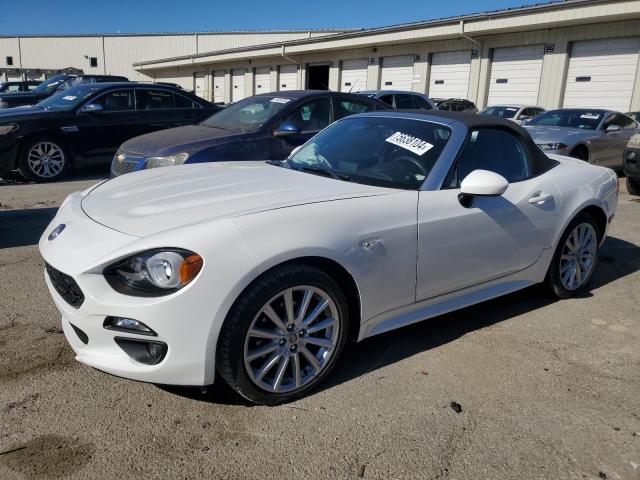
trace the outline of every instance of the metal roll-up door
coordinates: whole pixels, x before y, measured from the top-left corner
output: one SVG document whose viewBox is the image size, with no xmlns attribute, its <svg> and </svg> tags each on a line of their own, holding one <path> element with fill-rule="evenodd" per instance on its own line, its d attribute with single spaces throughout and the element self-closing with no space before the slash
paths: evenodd
<svg viewBox="0 0 640 480">
<path fill-rule="evenodd" d="M 491 71 L 488 101 L 488 105 L 511 104 L 537 105 L 544 54 L 544 45 L 534 45 L 530 46 L 524 46 L 494 49 Z"/>
<path fill-rule="evenodd" d="M 255 90 L 255 94 L 266 93 L 271 92 L 271 71 L 270 67 L 260 67 L 255 69 L 255 76 L 254 80 Z"/>
<path fill-rule="evenodd" d="M 283 65 L 279 67 L 279 74 L 278 91 L 297 90 L 297 65 Z"/>
<path fill-rule="evenodd" d="M 356 92 L 365 90 L 367 85 L 368 65 L 368 59 L 356 59 L 354 60 L 346 60 L 342 61 L 340 88 L 340 92 Z"/>
<path fill-rule="evenodd" d="M 245 69 L 234 69 L 232 72 L 232 90 L 231 94 L 232 98 L 232 102 L 236 102 L 245 98 Z"/>
<path fill-rule="evenodd" d="M 471 51 L 453 51 L 436 53 L 432 54 L 432 60 L 430 77 L 429 96 L 433 98 L 461 98 L 466 99 L 468 95 L 471 58 Z"/>
<path fill-rule="evenodd" d="M 382 60 L 381 85 L 381 90 L 392 90 L 411 91 L 414 72 L 414 55 L 406 55 L 404 56 L 398 56 L 384 57 Z"/>
<path fill-rule="evenodd" d="M 225 99 L 224 98 L 224 89 L 225 71 L 214 71 L 213 90 L 213 103 L 224 103 Z"/>
<path fill-rule="evenodd" d="M 610 39 L 574 42 L 572 45 L 565 89 L 563 106 L 567 108 L 581 107 L 586 108 L 604 108 L 625 112 L 630 109 L 634 85 L 638 68 L 638 61 L 640 49 L 640 38 L 620 38 Z"/>
</svg>

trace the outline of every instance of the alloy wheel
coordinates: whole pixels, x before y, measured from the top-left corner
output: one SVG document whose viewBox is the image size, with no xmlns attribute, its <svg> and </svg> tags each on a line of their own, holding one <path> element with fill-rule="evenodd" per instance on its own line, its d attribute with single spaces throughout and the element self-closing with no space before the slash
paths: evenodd
<svg viewBox="0 0 640 480">
<path fill-rule="evenodd" d="M 338 344 L 340 324 L 338 310 L 334 302 L 327 292 L 317 287 L 302 285 L 284 290 L 271 298 L 260 310 L 253 320 L 247 332 L 244 344 L 243 358 L 245 367 L 249 377 L 256 386 L 269 392 L 288 393 L 301 389 L 319 375 L 327 366 Z"/>
<path fill-rule="evenodd" d="M 45 141 L 35 143 L 28 152 L 27 158 L 28 166 L 32 173 L 42 178 L 52 178 L 58 176 L 64 168 L 66 159 L 62 148 L 53 142 Z"/>
<path fill-rule="evenodd" d="M 563 286 L 568 290 L 573 291 L 578 289 L 584 285 L 588 280 L 594 268 L 596 262 L 597 248 L 597 234 L 594 227 L 588 223 L 581 223 L 574 228 L 567 238 L 560 257 L 560 278 Z"/>
</svg>

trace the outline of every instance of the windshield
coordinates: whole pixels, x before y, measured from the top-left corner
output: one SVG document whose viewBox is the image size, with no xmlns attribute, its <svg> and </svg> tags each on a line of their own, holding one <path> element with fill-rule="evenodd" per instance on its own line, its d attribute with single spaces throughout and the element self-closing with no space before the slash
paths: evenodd
<svg viewBox="0 0 640 480">
<path fill-rule="evenodd" d="M 547 126 L 566 127 L 579 129 L 596 130 L 603 116 L 603 112 L 590 110 L 555 110 L 543 113 L 528 122 L 527 126 Z"/>
<path fill-rule="evenodd" d="M 508 118 L 512 118 L 515 116 L 519 109 L 518 107 L 496 106 L 492 107 L 489 107 L 479 112 L 479 115 L 493 117 Z"/>
<path fill-rule="evenodd" d="M 59 92 L 36 104 L 34 108 L 46 110 L 65 111 L 71 110 L 77 106 L 83 101 L 101 88 L 98 86 L 90 84 L 84 84 Z"/>
<path fill-rule="evenodd" d="M 333 124 L 318 134 L 286 161 L 291 168 L 303 170 L 308 169 L 321 170 L 337 178 L 347 179 L 353 182 L 393 188 L 418 190 L 439 157 L 451 134 L 447 127 L 424 121 L 401 118 L 367 117 L 351 117 Z"/>
<path fill-rule="evenodd" d="M 69 78 L 67 75 L 57 75 L 41 83 L 35 88 L 33 90 L 34 92 L 43 93 L 48 93 L 56 90 L 63 82 Z"/>
<path fill-rule="evenodd" d="M 288 98 L 265 96 L 260 96 L 256 97 L 250 97 L 233 104 L 229 106 L 202 122 L 204 126 L 219 128 L 226 130 L 245 132 L 253 132 L 258 130 L 271 118 L 288 104 L 292 100 Z"/>
</svg>

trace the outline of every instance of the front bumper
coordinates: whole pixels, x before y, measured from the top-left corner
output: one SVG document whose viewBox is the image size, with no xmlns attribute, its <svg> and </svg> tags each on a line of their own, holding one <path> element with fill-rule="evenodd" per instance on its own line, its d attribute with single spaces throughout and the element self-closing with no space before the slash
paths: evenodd
<svg viewBox="0 0 640 480">
<path fill-rule="evenodd" d="M 215 351 L 218 334 L 227 312 L 239 291 L 229 287 L 229 280 L 236 281 L 235 277 L 220 274 L 219 267 L 225 271 L 237 255 L 249 260 L 251 255 L 238 231 L 238 236 L 222 237 L 222 241 L 229 245 L 229 257 L 225 257 L 221 265 L 208 264 L 204 253 L 205 265 L 197 278 L 178 292 L 166 296 L 146 298 L 120 294 L 109 285 L 102 274 L 105 266 L 136 252 L 164 246 L 173 246 L 203 252 L 212 235 L 205 235 L 196 227 L 192 238 L 188 233 L 182 236 L 191 246 L 175 245 L 175 235 L 169 240 L 166 232 L 144 238 L 127 235 L 99 224 L 89 218 L 81 209 L 81 193 L 72 195 L 46 230 L 39 242 L 40 251 L 47 264 L 74 279 L 84 298 L 77 309 L 58 293 L 46 271 L 45 280 L 55 304 L 62 316 L 63 331 L 78 361 L 113 375 L 153 383 L 179 385 L 208 385 L 213 383 L 215 376 Z M 160 363 L 152 365 L 137 362 L 116 343 L 115 337 L 162 342 L 168 346 L 166 354 Z M 104 329 L 104 320 L 109 316 L 131 318 L 144 323 L 158 335 L 152 337 L 140 334 Z M 64 223 L 66 227 L 55 240 L 47 240 L 52 228 Z M 74 325 L 88 336 L 85 343 L 75 330 Z"/>
<path fill-rule="evenodd" d="M 640 149 L 630 148 L 626 148 L 624 155 L 624 162 L 623 167 L 624 173 L 627 177 L 636 178 L 640 178 Z"/>
</svg>

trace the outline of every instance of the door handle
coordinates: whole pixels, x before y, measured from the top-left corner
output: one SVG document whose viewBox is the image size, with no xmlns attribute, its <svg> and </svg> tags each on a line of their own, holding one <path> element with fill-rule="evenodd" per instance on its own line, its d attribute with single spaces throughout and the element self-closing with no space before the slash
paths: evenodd
<svg viewBox="0 0 640 480">
<path fill-rule="evenodd" d="M 542 205 L 547 202 L 553 199 L 553 195 L 544 193 L 542 192 L 536 192 L 533 197 L 531 197 L 528 201 L 529 204 L 536 205 Z"/>
</svg>

